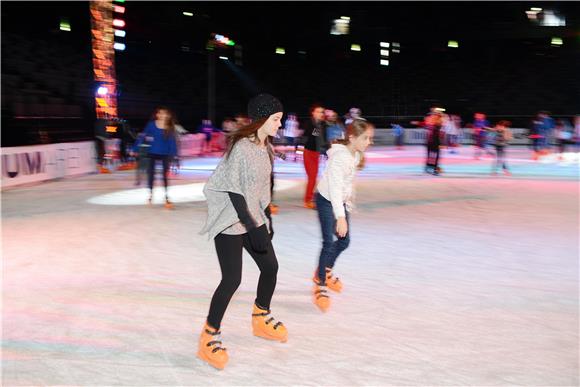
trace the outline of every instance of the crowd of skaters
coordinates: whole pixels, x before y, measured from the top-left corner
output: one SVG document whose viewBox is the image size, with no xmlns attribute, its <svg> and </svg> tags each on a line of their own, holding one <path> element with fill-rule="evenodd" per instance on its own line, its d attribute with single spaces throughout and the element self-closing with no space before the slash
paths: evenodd
<svg viewBox="0 0 580 387">
<path fill-rule="evenodd" d="M 327 152 L 332 143 L 344 139 L 346 126 L 356 119 L 364 119 L 360 108 L 353 107 L 342 117 L 334 110 L 315 103 L 310 106 L 308 118 L 300 121 L 297 114 L 290 112 L 276 136 L 276 142 L 282 142 L 293 150 L 290 154 L 295 162 L 301 153 L 307 178 L 303 201 L 304 208 L 316 209 L 314 193 L 319 173 L 320 161 L 327 158 Z M 171 203 L 167 195 L 168 175 L 179 173 L 179 136 L 190 133 L 177 122 L 175 114 L 167 107 L 157 107 L 143 130 L 128 140 L 123 137 L 121 149 L 123 155 L 121 161 L 126 160 L 125 149 L 135 160 L 136 177 L 135 184 L 140 185 L 144 174 L 151 193 L 149 200 L 151 204 L 156 164 L 161 163 L 163 181 L 166 194 L 166 206 L 172 208 Z M 441 166 L 441 149 L 447 149 L 450 154 L 457 153 L 464 135 L 462 119 L 456 114 L 448 114 L 433 105 L 422 121 L 410 121 L 411 124 L 425 129 L 426 158 L 424 172 L 437 176 L 444 172 Z M 576 116 L 573 125 L 565 118 L 553 119 L 547 111 L 540 111 L 531 122 L 528 133 L 524 135 L 529 138 L 532 158 L 536 160 L 551 151 L 553 142 L 560 156 L 571 147 L 577 148 L 580 138 L 580 116 Z M 473 142 L 473 158 L 479 160 L 483 155 L 495 159 L 490 174 L 496 174 L 500 167 L 506 175 L 511 175 L 506 160 L 506 150 L 514 136 L 510 129 L 511 123 L 505 119 L 492 124 L 484 112 L 475 112 L 472 121 L 464 126 L 470 129 Z M 251 119 L 244 113 L 222 120 L 221 127 L 214 126 L 211 120 L 205 118 L 197 128 L 197 132 L 205 135 L 200 155 L 214 155 L 215 151 L 225 151 L 226 137 L 251 123 Z M 397 150 L 404 148 L 405 128 L 399 123 L 392 123 L 391 127 Z M 218 132 L 222 132 L 220 146 L 214 141 Z M 278 207 L 272 203 L 272 212 L 277 213 Z M 274 153 L 285 159 L 286 154 Z M 101 172 L 105 169 L 100 163 Z M 272 175 L 272 187 L 275 182 Z"/>
<path fill-rule="evenodd" d="M 427 149 L 425 167 L 425 172 L 430 174 L 437 175 L 441 174 L 443 170 L 440 166 L 441 149 L 447 148 L 451 154 L 456 153 L 460 143 L 459 139 L 464 136 L 461 119 L 458 115 L 446 114 L 440 108 L 433 106 L 422 121 L 412 121 L 411 123 L 426 130 L 426 140 L 425 144 Z M 553 142 L 561 160 L 569 145 L 578 148 L 580 140 L 580 116 L 575 117 L 574 126 L 565 118 L 552 119 L 549 112 L 541 111 L 533 119 L 527 133 L 518 134 L 520 138 L 525 136 L 529 139 L 532 152 L 532 159 L 536 160 L 552 151 Z M 511 175 L 505 158 L 507 145 L 516 137 L 511 130 L 511 122 L 504 119 L 498 120 L 494 125 L 490 122 L 485 113 L 476 112 L 471 123 L 465 125 L 470 129 L 473 143 L 473 158 L 478 161 L 483 155 L 491 157 L 495 160 L 490 174 L 495 175 L 500 166 L 506 175 Z M 397 148 L 401 148 L 404 129 L 398 125 L 393 125 L 393 132 L 395 136 Z"/>
</svg>

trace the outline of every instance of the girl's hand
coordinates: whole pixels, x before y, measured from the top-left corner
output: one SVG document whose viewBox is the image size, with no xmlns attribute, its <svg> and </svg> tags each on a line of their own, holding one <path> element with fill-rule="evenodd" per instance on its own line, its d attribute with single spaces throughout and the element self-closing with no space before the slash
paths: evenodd
<svg viewBox="0 0 580 387">
<path fill-rule="evenodd" d="M 348 232 L 348 225 L 345 217 L 339 217 L 337 220 L 336 230 L 337 234 L 340 238 L 344 238 Z"/>
</svg>

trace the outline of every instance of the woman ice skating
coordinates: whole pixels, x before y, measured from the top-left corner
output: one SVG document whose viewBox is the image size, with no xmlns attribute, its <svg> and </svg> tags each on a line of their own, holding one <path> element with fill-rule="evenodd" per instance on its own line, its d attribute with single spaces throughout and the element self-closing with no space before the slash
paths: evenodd
<svg viewBox="0 0 580 387">
<path fill-rule="evenodd" d="M 323 243 L 319 258 L 319 263 L 313 279 L 315 283 L 313 295 L 315 305 L 324 312 L 330 307 L 330 299 L 327 291 L 327 287 L 336 292 L 341 292 L 343 284 L 332 272 L 337 258 L 348 246 L 350 241 L 350 229 L 349 220 L 352 209 L 353 185 L 356 169 L 362 169 L 364 162 L 364 152 L 372 141 L 374 127 L 364 119 L 355 119 L 347 126 L 344 140 L 336 140 L 328 152 L 329 159 L 322 178 L 317 188 L 316 205 L 322 232 Z"/>
<path fill-rule="evenodd" d="M 177 146 L 175 126 L 177 124 L 175 116 L 171 110 L 165 107 L 158 107 L 155 110 L 150 121 L 145 128 L 145 141 L 151 145 L 149 149 L 148 180 L 150 195 L 148 201 L 150 205 L 152 203 L 154 179 L 157 161 L 161 161 L 163 169 L 163 179 L 165 191 L 165 207 L 171 209 L 173 206 L 169 199 L 168 192 L 168 176 L 170 163 L 177 155 Z"/>
<path fill-rule="evenodd" d="M 208 206 L 208 220 L 201 233 L 206 233 L 214 240 L 222 276 L 221 282 L 213 294 L 206 322 L 200 335 L 198 357 L 218 369 L 223 369 L 228 361 L 228 354 L 219 338 L 222 319 L 232 296 L 240 285 L 242 270 L 242 250 L 246 249 L 259 267 L 260 271 L 256 297 L 252 313 L 252 326 L 254 335 L 266 339 L 285 342 L 288 334 L 285 326 L 270 314 L 270 305 L 276 284 L 278 263 L 271 241 L 273 232 L 269 206 L 271 199 L 270 185 L 273 151 L 267 136 L 274 136 L 281 125 L 283 107 L 279 100 L 269 94 L 260 94 L 248 103 L 248 114 L 252 122 L 229 135 L 228 147 L 224 156 L 204 188 Z"/>
</svg>

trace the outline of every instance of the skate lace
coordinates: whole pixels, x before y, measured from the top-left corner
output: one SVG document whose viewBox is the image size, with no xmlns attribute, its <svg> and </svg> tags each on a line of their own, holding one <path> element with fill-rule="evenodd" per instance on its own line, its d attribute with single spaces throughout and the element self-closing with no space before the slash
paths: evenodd
<svg viewBox="0 0 580 387">
<path fill-rule="evenodd" d="M 327 291 L 325 288 L 320 288 L 315 291 L 316 297 L 318 299 L 324 297 L 328 298 L 330 296 L 326 295 Z"/>
<path fill-rule="evenodd" d="M 340 281 L 339 277 L 334 276 L 331 271 L 327 270 L 326 271 L 326 278 L 327 282 L 329 280 L 333 283 L 335 284 Z"/>
<path fill-rule="evenodd" d="M 267 311 L 260 313 L 253 313 L 252 316 L 257 317 L 265 317 L 271 314 L 270 310 L 267 310 Z M 266 320 L 265 321 L 265 325 L 268 325 L 274 321 L 275 321 L 275 317 L 271 317 Z M 275 329 L 275 331 L 278 327 L 283 325 L 283 324 L 280 320 L 273 325 L 273 329 Z"/>
<path fill-rule="evenodd" d="M 222 345 L 221 336 L 220 338 L 221 332 L 222 331 L 218 331 L 212 332 L 206 328 L 205 332 L 213 337 L 214 340 L 209 341 L 206 345 L 208 347 L 216 346 L 212 349 L 212 353 L 214 353 L 221 350 L 225 351 L 226 349 L 227 348 L 220 346 Z"/>
</svg>

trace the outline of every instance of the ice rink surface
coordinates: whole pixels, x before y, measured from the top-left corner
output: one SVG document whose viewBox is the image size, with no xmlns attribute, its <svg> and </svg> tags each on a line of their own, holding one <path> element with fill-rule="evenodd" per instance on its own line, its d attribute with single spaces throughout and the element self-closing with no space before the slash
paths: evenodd
<svg viewBox="0 0 580 387">
<path fill-rule="evenodd" d="M 259 271 L 252 260 L 245 254 L 243 280 L 222 322 L 222 337 L 231 357 L 227 369 L 218 372 L 196 358 L 197 342 L 220 273 L 213 243 L 197 233 L 205 221 L 206 209 L 201 190 L 218 158 L 184 159 L 180 174 L 170 181 L 175 210 L 165 210 L 161 204 L 145 206 L 147 190 L 134 186 L 134 171 L 85 176 L 7 190 L 2 193 L 3 310 L 2 385 L 7 386 L 55 385 L 168 386 L 275 385 L 376 386 L 577 386 L 579 382 L 579 215 L 578 154 L 567 154 L 563 161 L 551 156 L 532 162 L 527 148 L 508 149 L 508 162 L 514 176 L 491 176 L 491 159 L 473 160 L 471 149 L 461 148 L 458 155 L 442 154 L 443 176 L 435 177 L 422 173 L 423 147 L 399 151 L 382 147 L 369 150 L 367 167 L 357 179 L 357 212 L 352 215 L 351 247 L 339 258 L 335 270 L 346 286 L 341 294 L 331 294 L 332 307 L 325 315 L 317 310 L 311 299 L 312 278 L 322 240 L 316 213 L 301 206 L 305 181 L 302 161 L 277 161 L 277 190 L 275 198 L 281 212 L 274 217 L 274 244 L 281 268 L 271 310 L 289 329 L 289 340 L 285 345 L 252 337 L 250 316 Z M 160 204 L 162 191 L 155 192 Z"/>
</svg>

